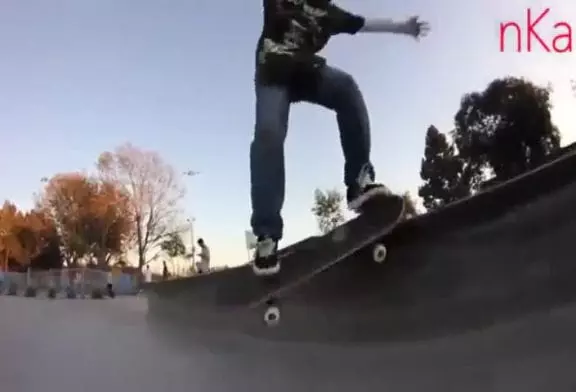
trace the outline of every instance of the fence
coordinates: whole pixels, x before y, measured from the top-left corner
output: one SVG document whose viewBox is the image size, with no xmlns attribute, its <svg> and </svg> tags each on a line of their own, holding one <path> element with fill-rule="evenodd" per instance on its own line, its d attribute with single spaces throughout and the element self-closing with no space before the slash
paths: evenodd
<svg viewBox="0 0 576 392">
<path fill-rule="evenodd" d="M 26 273 L 6 272 L 0 272 L 0 292 L 6 292 L 10 287 L 12 291 L 22 292 L 30 286 L 41 292 L 45 292 L 50 289 L 54 289 L 58 292 L 71 289 L 80 295 L 89 295 L 95 289 L 105 290 L 108 283 L 112 284 L 115 294 L 120 295 L 124 295 L 135 294 L 138 290 L 138 281 L 137 276 L 131 274 L 123 273 L 114 274 L 106 271 L 84 268 L 67 269 L 40 271 L 34 271 L 30 270 Z"/>
</svg>

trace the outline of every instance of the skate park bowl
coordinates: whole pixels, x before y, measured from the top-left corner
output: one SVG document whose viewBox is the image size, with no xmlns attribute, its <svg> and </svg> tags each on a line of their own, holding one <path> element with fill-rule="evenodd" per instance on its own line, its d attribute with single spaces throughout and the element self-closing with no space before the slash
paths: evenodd
<svg viewBox="0 0 576 392">
<path fill-rule="evenodd" d="M 2 348 L 1 389 L 12 392 L 121 390 L 125 392 L 188 391 L 210 392 L 309 391 L 354 391 L 379 392 L 464 391 L 531 392 L 576 390 L 576 267 L 572 251 L 576 236 L 576 180 L 576 155 L 568 154 L 530 173 L 438 211 L 405 222 L 383 240 L 389 253 L 383 265 L 373 262 L 368 251 L 344 261 L 289 294 L 282 303 L 280 324 L 268 328 L 262 318 L 265 308 L 250 309 L 245 305 L 259 289 L 248 266 L 187 279 L 162 282 L 145 287 L 144 295 L 101 301 L 67 300 L 43 300 L 0 296 L 0 344 Z M 310 238 L 288 249 L 308 256 L 318 238 Z"/>
<path fill-rule="evenodd" d="M 546 385 L 553 390 L 574 390 L 576 378 L 567 368 L 576 358 L 575 332 L 576 266 L 572 251 L 576 235 L 576 181 L 576 156 L 570 153 L 522 176 L 434 212 L 405 222 L 383 240 L 389 250 L 385 264 L 376 264 L 365 251 L 338 264 L 287 295 L 282 302 L 280 324 L 271 328 L 263 322 L 265 306 L 250 310 L 246 305 L 259 289 L 248 265 L 204 276 L 155 284 L 148 287 L 149 320 L 155 331 L 172 337 L 185 335 L 236 358 L 237 366 L 253 369 L 267 369 L 277 377 L 284 374 L 281 384 L 287 390 L 420 390 L 443 383 L 439 390 L 541 390 Z M 296 244 L 291 251 L 312 246 L 314 239 L 309 239 L 305 245 Z"/>
</svg>

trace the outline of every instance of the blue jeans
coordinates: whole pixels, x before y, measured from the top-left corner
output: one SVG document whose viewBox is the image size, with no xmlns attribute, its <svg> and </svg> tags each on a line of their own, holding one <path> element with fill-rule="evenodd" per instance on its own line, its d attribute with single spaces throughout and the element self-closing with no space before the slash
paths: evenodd
<svg viewBox="0 0 576 392">
<path fill-rule="evenodd" d="M 254 139 L 251 145 L 250 157 L 252 213 L 251 224 L 255 236 L 266 236 L 280 241 L 283 233 L 283 221 L 281 215 L 285 194 L 284 144 L 288 126 L 290 103 L 301 100 L 314 103 L 335 111 L 345 160 L 344 179 L 346 186 L 355 186 L 360 172 L 367 169 L 374 174 L 370 161 L 370 129 L 368 112 L 362 95 L 357 84 L 351 75 L 333 67 L 325 66 L 318 73 L 316 83 L 312 83 L 313 87 L 304 89 L 280 85 L 267 85 L 257 82 L 255 87 L 256 97 L 256 115 Z"/>
</svg>

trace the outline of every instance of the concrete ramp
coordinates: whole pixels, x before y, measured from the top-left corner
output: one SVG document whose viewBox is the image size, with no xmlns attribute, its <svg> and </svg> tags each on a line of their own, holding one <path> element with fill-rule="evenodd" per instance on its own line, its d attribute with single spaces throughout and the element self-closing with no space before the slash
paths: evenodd
<svg viewBox="0 0 576 392">
<path fill-rule="evenodd" d="M 288 295 L 282 308 L 282 322 L 275 328 L 266 327 L 262 321 L 264 309 L 248 310 L 245 305 L 253 296 L 257 283 L 247 266 L 207 276 L 163 283 L 152 286 L 150 302 L 152 313 L 164 318 L 177 319 L 189 326 L 203 330 L 240 333 L 257 338 L 282 341 L 328 343 L 335 345 L 361 345 L 438 338 L 480 329 L 565 305 L 576 299 L 576 264 L 571 250 L 576 236 L 576 185 L 573 181 L 576 170 L 576 157 L 569 155 L 501 186 L 433 213 L 405 223 L 383 241 L 389 246 L 389 258 L 384 265 L 375 264 L 364 253 L 339 264 Z"/>
</svg>

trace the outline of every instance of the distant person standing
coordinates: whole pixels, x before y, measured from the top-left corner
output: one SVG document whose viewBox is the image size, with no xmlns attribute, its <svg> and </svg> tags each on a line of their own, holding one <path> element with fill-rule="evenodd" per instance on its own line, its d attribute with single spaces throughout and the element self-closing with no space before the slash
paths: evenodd
<svg viewBox="0 0 576 392">
<path fill-rule="evenodd" d="M 163 280 L 167 280 L 169 276 L 168 268 L 166 262 L 167 261 L 163 261 L 163 272 L 162 274 Z"/>
<path fill-rule="evenodd" d="M 202 238 L 201 238 L 196 242 L 200 248 L 200 252 L 199 256 L 200 260 L 197 264 L 197 269 L 198 273 L 205 273 L 209 272 L 210 268 L 210 250 Z"/>
<path fill-rule="evenodd" d="M 144 274 L 145 282 L 147 283 L 151 283 L 152 281 L 152 272 L 149 265 L 146 265 L 145 271 Z"/>
</svg>

